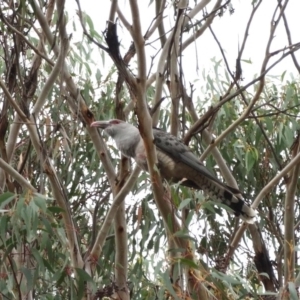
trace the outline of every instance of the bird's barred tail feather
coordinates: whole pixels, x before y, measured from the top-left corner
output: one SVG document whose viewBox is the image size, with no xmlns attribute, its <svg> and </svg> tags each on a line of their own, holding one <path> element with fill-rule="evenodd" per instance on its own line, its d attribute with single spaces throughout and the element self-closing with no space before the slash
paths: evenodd
<svg viewBox="0 0 300 300">
<path fill-rule="evenodd" d="M 239 191 L 225 185 L 226 184 L 219 183 L 210 179 L 205 176 L 196 173 L 194 182 L 198 185 L 198 187 L 215 200 L 219 202 L 223 203 L 232 209 L 235 213 L 235 215 L 240 216 L 246 222 L 251 224 L 255 222 L 256 213 L 255 210 L 250 207 L 237 195 Z"/>
<path fill-rule="evenodd" d="M 255 218 L 257 214 L 255 210 L 252 208 L 248 206 L 244 203 L 241 210 L 241 218 L 245 221 L 250 224 L 253 224 L 255 222 Z M 243 201 L 242 199 L 241 201 Z"/>
</svg>

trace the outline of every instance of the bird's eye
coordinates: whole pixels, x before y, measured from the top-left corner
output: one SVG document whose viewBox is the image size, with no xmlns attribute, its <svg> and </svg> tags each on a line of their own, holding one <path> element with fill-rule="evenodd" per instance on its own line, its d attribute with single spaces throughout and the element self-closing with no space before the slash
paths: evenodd
<svg viewBox="0 0 300 300">
<path fill-rule="evenodd" d="M 112 120 L 111 119 L 110 124 L 114 125 L 122 123 L 120 121 L 120 120 L 113 119 L 115 120 Z"/>
</svg>

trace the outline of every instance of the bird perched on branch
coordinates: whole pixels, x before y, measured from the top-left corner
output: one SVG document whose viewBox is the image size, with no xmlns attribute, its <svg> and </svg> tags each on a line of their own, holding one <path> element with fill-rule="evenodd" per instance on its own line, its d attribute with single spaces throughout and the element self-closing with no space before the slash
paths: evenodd
<svg viewBox="0 0 300 300">
<path fill-rule="evenodd" d="M 185 186 L 203 190 L 207 194 L 217 201 L 223 203 L 232 209 L 237 216 L 241 216 L 246 222 L 253 223 L 256 213 L 253 209 L 245 204 L 240 195 L 240 191 L 223 183 L 210 173 L 206 168 L 191 151 L 187 146 L 174 136 L 158 129 L 153 129 L 154 141 L 157 152 L 158 166 L 161 176 L 169 181 L 178 182 Z M 145 171 L 148 169 L 146 153 L 143 140 L 138 129 L 133 125 L 117 119 L 93 122 L 91 126 L 103 129 L 106 134 L 114 139 L 119 150 L 127 157 L 135 159 L 136 163 Z"/>
</svg>

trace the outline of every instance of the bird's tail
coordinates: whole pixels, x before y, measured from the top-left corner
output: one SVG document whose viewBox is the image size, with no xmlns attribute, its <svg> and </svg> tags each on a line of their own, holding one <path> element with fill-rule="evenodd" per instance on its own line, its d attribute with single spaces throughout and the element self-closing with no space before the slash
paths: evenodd
<svg viewBox="0 0 300 300">
<path fill-rule="evenodd" d="M 198 173 L 195 177 L 194 181 L 200 189 L 201 189 L 207 194 L 213 198 L 217 201 L 223 203 L 229 207 L 234 211 L 235 215 L 240 216 L 246 222 L 251 224 L 255 222 L 256 212 L 253 208 L 249 207 L 239 196 L 240 192 L 237 190 L 228 186 L 217 180 L 216 181 L 209 178 Z"/>
<path fill-rule="evenodd" d="M 255 218 L 257 214 L 255 210 L 244 203 L 241 210 L 241 218 L 246 222 L 250 224 L 253 224 L 255 222 Z M 243 202 L 245 201 L 241 200 L 239 201 L 243 201 Z"/>
<path fill-rule="evenodd" d="M 256 212 L 253 208 L 249 207 L 243 200 L 236 195 L 229 193 L 224 190 L 224 197 L 220 199 L 223 203 L 227 205 L 232 209 L 233 209 L 236 215 L 241 217 L 244 221 L 250 224 L 252 224 L 255 222 Z"/>
</svg>

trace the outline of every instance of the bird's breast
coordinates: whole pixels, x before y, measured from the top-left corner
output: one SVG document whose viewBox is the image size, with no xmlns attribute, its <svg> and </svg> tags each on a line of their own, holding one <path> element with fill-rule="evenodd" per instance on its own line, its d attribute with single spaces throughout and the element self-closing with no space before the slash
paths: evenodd
<svg viewBox="0 0 300 300">
<path fill-rule="evenodd" d="M 158 165 L 161 175 L 164 179 L 169 180 L 178 181 L 173 179 L 176 172 L 176 162 L 169 156 L 163 152 L 159 150 L 157 152 Z M 145 152 L 137 151 L 135 158 L 136 163 L 140 166 L 143 170 L 148 171 L 147 161 Z"/>
<path fill-rule="evenodd" d="M 174 181 L 176 175 L 175 173 L 176 165 L 176 161 L 170 157 L 170 156 L 159 150 L 157 151 L 158 165 L 159 169 L 162 177 L 169 181 L 169 180 L 173 180 Z"/>
</svg>

